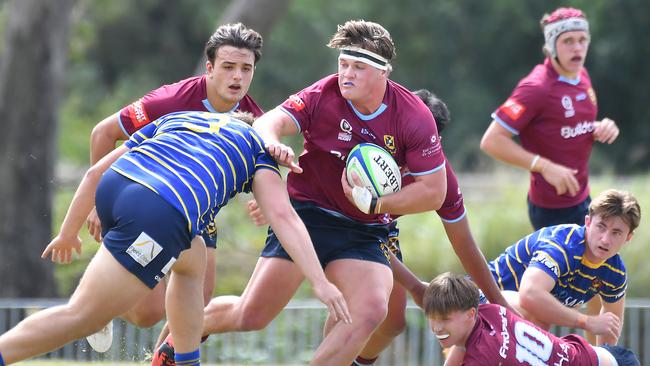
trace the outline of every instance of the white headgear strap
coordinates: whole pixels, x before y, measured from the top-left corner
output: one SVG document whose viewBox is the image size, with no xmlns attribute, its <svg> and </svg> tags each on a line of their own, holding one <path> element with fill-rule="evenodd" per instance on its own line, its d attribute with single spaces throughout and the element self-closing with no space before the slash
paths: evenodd
<svg viewBox="0 0 650 366">
<path fill-rule="evenodd" d="M 359 47 L 351 46 L 346 46 L 348 47 L 341 48 L 340 51 L 339 59 L 347 59 L 362 62 L 381 70 L 388 70 L 390 66 L 389 61 L 382 56 L 373 52 Z"/>
</svg>

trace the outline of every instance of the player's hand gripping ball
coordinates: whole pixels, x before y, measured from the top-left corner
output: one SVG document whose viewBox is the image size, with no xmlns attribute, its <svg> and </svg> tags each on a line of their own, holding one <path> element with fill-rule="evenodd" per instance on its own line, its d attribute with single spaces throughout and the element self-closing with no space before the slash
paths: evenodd
<svg viewBox="0 0 650 366">
<path fill-rule="evenodd" d="M 357 206 L 364 212 L 371 213 L 372 201 L 384 195 L 396 192 L 401 189 L 401 176 L 399 168 L 392 156 L 385 150 L 379 146 L 371 143 L 361 143 L 353 148 L 349 154 L 346 163 L 346 175 L 349 183 L 353 187 L 353 197 Z M 353 172 L 360 180 L 361 186 L 358 186 L 353 179 Z"/>
</svg>

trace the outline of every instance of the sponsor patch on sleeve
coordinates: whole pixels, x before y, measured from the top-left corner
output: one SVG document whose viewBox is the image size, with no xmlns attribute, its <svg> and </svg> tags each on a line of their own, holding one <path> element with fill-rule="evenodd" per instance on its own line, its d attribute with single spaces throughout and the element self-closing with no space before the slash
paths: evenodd
<svg viewBox="0 0 650 366">
<path fill-rule="evenodd" d="M 163 248 L 152 238 L 145 233 L 143 231 L 129 247 L 126 251 L 134 260 L 144 267 L 150 263 L 156 256 L 162 252 Z"/>
<path fill-rule="evenodd" d="M 287 102 L 295 111 L 299 111 L 303 109 L 304 109 L 305 105 L 304 101 L 297 95 L 295 94 L 293 95 L 292 95 L 288 98 Z"/>
<path fill-rule="evenodd" d="M 139 101 L 134 102 L 128 106 L 128 110 L 129 116 L 134 125 L 134 127 L 139 128 L 149 123 L 150 120 L 140 99 Z"/>
<path fill-rule="evenodd" d="M 539 263 L 546 267 L 554 273 L 556 277 L 559 277 L 560 273 L 558 265 L 556 261 L 552 259 L 552 257 L 547 253 L 542 251 L 538 251 L 533 254 L 530 263 Z"/>
<path fill-rule="evenodd" d="M 525 106 L 519 103 L 513 98 L 509 98 L 499 109 L 500 110 L 513 120 L 517 120 L 526 110 Z"/>
</svg>

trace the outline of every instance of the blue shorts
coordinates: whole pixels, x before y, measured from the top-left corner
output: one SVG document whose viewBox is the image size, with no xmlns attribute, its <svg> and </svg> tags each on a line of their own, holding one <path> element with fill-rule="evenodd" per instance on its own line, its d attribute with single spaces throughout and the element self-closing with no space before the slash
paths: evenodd
<svg viewBox="0 0 650 366">
<path fill-rule="evenodd" d="M 562 224 L 571 224 L 584 225 L 585 221 L 585 217 L 588 213 L 588 207 L 591 202 L 591 198 L 589 196 L 581 203 L 571 207 L 556 209 L 543 208 L 535 205 L 528 200 L 528 208 L 529 218 L 535 230 L 538 230 L 544 227 L 552 226 Z"/>
<path fill-rule="evenodd" d="M 148 287 L 153 288 L 168 272 L 182 251 L 189 248 L 191 239 L 186 220 L 180 212 L 160 196 L 146 187 L 123 176 L 109 168 L 104 174 L 98 186 L 96 194 L 96 210 L 102 225 L 103 245 L 126 269 L 137 277 Z"/>
<path fill-rule="evenodd" d="M 292 201 L 292 205 L 306 226 L 322 267 L 326 267 L 328 263 L 338 259 L 357 259 L 376 262 L 389 266 L 388 248 L 385 244 L 388 239 L 388 226 L 379 224 L 364 224 L 322 209 L 309 202 Z M 262 257 L 277 257 L 292 260 L 288 254 L 281 245 L 273 230 L 269 228 L 265 246 L 261 254 Z"/>
<path fill-rule="evenodd" d="M 217 227 L 215 222 L 213 220 L 213 222 L 209 224 L 207 228 L 203 231 L 202 230 L 201 235 L 204 240 L 206 247 L 213 248 L 217 249 L 216 248 L 217 244 L 218 232 Z"/>
</svg>

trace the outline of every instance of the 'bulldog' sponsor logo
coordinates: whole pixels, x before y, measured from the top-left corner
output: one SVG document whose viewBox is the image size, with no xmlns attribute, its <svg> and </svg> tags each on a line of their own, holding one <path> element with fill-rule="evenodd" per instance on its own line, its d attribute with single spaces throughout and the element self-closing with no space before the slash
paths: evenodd
<svg viewBox="0 0 650 366">
<path fill-rule="evenodd" d="M 561 135 L 564 139 L 568 139 L 577 137 L 586 134 L 591 133 L 595 130 L 594 121 L 584 121 L 579 123 L 575 127 L 567 126 L 563 126 L 560 131 Z"/>
</svg>

